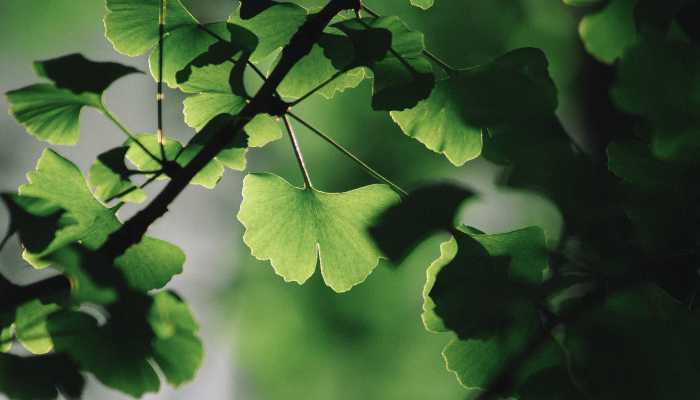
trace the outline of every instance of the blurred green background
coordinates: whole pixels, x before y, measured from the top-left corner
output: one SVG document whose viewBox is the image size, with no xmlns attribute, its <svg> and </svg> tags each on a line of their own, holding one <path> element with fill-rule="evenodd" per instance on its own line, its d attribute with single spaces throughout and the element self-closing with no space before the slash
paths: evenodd
<svg viewBox="0 0 700 400">
<path fill-rule="evenodd" d="M 446 368 L 441 352 L 452 336 L 427 332 L 422 325 L 422 290 L 428 265 L 439 256 L 439 243 L 447 238 L 434 236 L 417 249 L 397 270 L 381 262 L 367 281 L 340 295 L 326 287 L 318 271 L 306 284 L 286 283 L 267 262 L 256 260 L 242 241 L 243 228 L 236 218 L 244 173 L 228 170 L 215 190 L 192 187 L 176 200 L 167 216 L 152 227 L 150 235 L 178 244 L 188 255 L 185 271 L 168 285 L 190 302 L 194 313 L 202 325 L 207 355 L 197 379 L 174 392 L 170 387 L 145 398 L 178 399 L 462 399 L 469 393 Z M 590 139 L 584 119 L 592 91 L 584 81 L 596 64 L 584 53 L 577 32 L 578 21 L 586 10 L 566 6 L 559 0 L 439 0 L 426 12 L 410 5 L 409 0 L 366 0 L 364 4 L 381 15 L 398 15 L 411 29 L 424 32 L 426 49 L 454 68 L 466 68 L 485 62 L 517 47 L 541 47 L 550 61 L 550 72 L 560 91 L 558 115 L 574 140 L 596 155 L 595 140 Z M 537 225 L 544 227 L 551 246 L 555 246 L 561 230 L 561 217 L 552 202 L 535 193 L 501 187 L 496 184 L 506 171 L 479 158 L 459 168 L 400 131 L 387 112 L 373 112 L 369 105 L 372 82 L 365 80 L 356 89 L 349 89 L 329 100 L 315 94 L 293 111 L 345 147 L 377 171 L 406 190 L 426 181 L 450 179 L 471 187 L 481 194 L 464 206 L 459 220 L 491 234 Z M 0 89 L 5 92 L 38 82 L 29 63 L 78 52 L 93 60 L 122 62 L 148 72 L 147 55 L 131 58 L 118 54 L 104 36 L 104 2 L 100 0 L 1 0 L 0 5 Z M 345 191 L 375 182 L 352 162 L 301 126 L 295 127 L 314 187 L 327 192 Z M 27 133 L 6 111 L 0 114 L 0 191 L 14 191 L 26 181 L 25 174 L 32 170 L 46 145 Z M 131 75 L 115 83 L 107 93 L 107 104 L 134 132 L 156 133 L 156 86 L 150 75 Z M 82 119 L 81 141 L 73 148 L 50 146 L 79 166 L 86 175 L 97 154 L 120 145 L 126 137 L 105 118 L 92 110 L 85 110 Z M 248 153 L 248 172 L 274 172 L 298 187 L 303 184 L 288 137 Z M 0 270 L 17 283 L 28 283 L 46 275 L 44 270 L 38 273 L 21 259 L 21 247 L 15 239 L 0 254 Z M 187 141 L 195 132 L 183 123 L 181 92 L 168 89 L 165 94 L 164 135 Z M 238 6 L 236 1 L 210 0 L 180 0 L 201 23 L 225 20 Z M 125 397 L 91 381 L 86 398 L 116 399 Z M 119 212 L 123 221 L 140 208 L 129 204 Z M 299 1 L 305 7 L 322 6 L 324 1 Z M 162 181 L 147 190 L 152 197 L 163 185 Z M 0 226 L 8 225 L 7 212 L 1 211 Z M 266 70 L 274 55 L 262 62 Z"/>
</svg>

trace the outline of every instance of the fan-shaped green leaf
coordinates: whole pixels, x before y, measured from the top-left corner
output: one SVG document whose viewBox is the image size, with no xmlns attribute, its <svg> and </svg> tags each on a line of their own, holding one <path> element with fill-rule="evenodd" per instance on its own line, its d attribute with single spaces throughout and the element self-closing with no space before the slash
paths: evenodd
<svg viewBox="0 0 700 400">
<path fill-rule="evenodd" d="M 149 173 L 148 176 L 157 176 L 157 179 L 162 179 L 169 178 L 162 170 L 161 164 L 156 161 L 130 138 L 123 144 L 130 147 L 125 156 L 140 170 L 151 172 L 158 171 L 154 173 Z M 212 160 L 189 182 L 193 184 L 199 184 L 207 188 L 213 188 L 220 179 L 223 173 L 223 168 L 218 161 Z M 169 138 L 163 138 L 164 146 L 166 157 L 169 161 L 174 161 L 181 166 L 185 166 L 190 159 L 194 156 L 191 152 L 188 157 L 181 157 L 180 154 L 184 154 L 183 147 L 179 141 Z M 156 135 L 148 134 L 137 134 L 134 138 L 152 154 L 160 154 L 160 144 Z"/>
<path fill-rule="evenodd" d="M 695 89 L 700 83 L 700 52 L 694 44 L 670 40 L 652 35 L 644 35 L 628 51 L 620 61 L 618 67 L 619 80 L 612 89 L 613 98 L 624 111 L 643 117 L 649 124 L 651 129 L 651 147 L 655 156 L 668 160 L 697 161 L 700 151 L 700 102 Z M 656 60 L 653 64 L 647 60 Z"/>
<path fill-rule="evenodd" d="M 38 268 L 47 266 L 50 262 L 40 260 L 40 258 L 58 249 L 79 241 L 87 248 L 93 250 L 99 248 L 107 239 L 108 235 L 120 228 L 122 224 L 116 216 L 118 207 L 108 208 L 98 201 L 90 190 L 80 170 L 72 163 L 47 148 L 38 163 L 36 171 L 27 174 L 30 183 L 19 187 L 20 196 L 31 196 L 50 201 L 67 211 L 65 215 L 78 222 L 56 232 L 56 237 L 46 249 L 38 254 L 25 251 L 24 257 Z M 144 237 L 141 242 L 133 246 L 114 262 L 128 277 L 134 276 L 136 280 L 128 282 L 134 287 L 143 290 L 149 290 L 162 287 L 176 274 L 181 273 L 185 254 L 176 246 L 156 239 Z M 153 256 L 160 261 L 155 264 Z"/>
<path fill-rule="evenodd" d="M 339 292 L 348 290 L 354 285 L 364 280 L 376 265 L 381 254 L 365 230 L 382 210 L 398 201 L 398 197 L 388 186 L 373 185 L 343 193 L 324 193 L 312 188 L 299 189 L 292 186 L 282 179 L 272 174 L 250 174 L 244 179 L 243 200 L 238 218 L 246 226 L 245 241 L 252 250 L 253 255 L 260 259 L 270 259 L 275 270 L 288 281 L 304 282 L 313 274 L 318 257 L 324 279 L 329 286 Z"/>
<path fill-rule="evenodd" d="M 250 57 L 250 61 L 256 63 L 262 60 L 271 54 L 276 50 L 287 45 L 293 35 L 306 20 L 307 10 L 299 5 L 292 3 L 277 3 L 267 8 L 263 11 L 251 18 L 247 15 L 242 18 L 240 7 L 235 13 L 230 16 L 228 22 L 245 28 L 258 37 L 259 41 L 258 45 L 254 52 Z"/>
<path fill-rule="evenodd" d="M 42 304 L 40 300 L 36 299 L 18 307 L 16 312 L 15 327 L 15 335 L 26 349 L 35 354 L 44 354 L 50 351 L 53 347 L 53 343 L 46 327 L 46 318 L 50 314 L 62 308 L 53 303 L 47 304 Z"/>
<path fill-rule="evenodd" d="M 49 201 L 28 196 L 19 196 L 15 194 L 4 193 L 0 193 L 0 197 L 5 203 L 10 213 L 11 220 L 8 235 L 18 231 L 22 243 L 25 248 L 31 252 L 38 253 L 46 249 L 54 239 L 56 232 L 71 224 L 76 222 L 70 218 L 64 217 L 65 210 L 59 207 L 55 204 Z"/>
<path fill-rule="evenodd" d="M 68 398 L 81 398 L 85 381 L 75 361 L 64 355 L 48 355 L 24 357 L 10 354 L 0 354 L 0 393 L 6 394 L 9 398 L 19 400 L 49 400 L 57 398 L 61 394 Z"/>
<path fill-rule="evenodd" d="M 168 292 L 160 292 L 153 297 L 154 303 L 149 313 L 148 320 L 155 333 L 156 337 L 153 343 L 153 358 L 158 365 L 170 384 L 174 387 L 178 387 L 182 383 L 192 380 L 203 361 L 204 350 L 202 342 L 195 334 L 201 329 L 191 314 L 188 304 Z"/>
<path fill-rule="evenodd" d="M 355 51 L 354 60 L 345 68 L 350 69 L 362 66 L 370 68 L 374 76 L 372 107 L 376 110 L 402 110 L 413 107 L 420 101 L 428 98 L 435 82 L 430 63 L 426 60 L 418 58 L 424 49 L 423 36 L 420 32 L 412 32 L 395 16 L 388 17 L 355 19 L 341 22 L 331 25 L 346 34 L 352 43 Z"/>
<path fill-rule="evenodd" d="M 109 12 L 105 18 L 105 35 L 113 44 L 117 51 L 130 56 L 136 56 L 144 53 L 156 44 L 159 39 L 159 14 L 160 0 L 108 0 L 106 6 Z M 177 87 L 176 73 L 181 70 L 192 60 L 219 40 L 207 32 L 189 13 L 178 0 L 166 0 L 163 48 L 163 80 L 171 87 Z M 206 24 L 204 27 L 225 39 L 230 35 L 227 31 L 224 23 Z M 149 60 L 152 75 L 157 79 L 158 75 L 158 52 L 154 51 Z"/>
<path fill-rule="evenodd" d="M 414 137 L 434 151 L 445 154 L 454 165 L 461 165 L 480 154 L 482 145 L 482 128 L 522 124 L 536 119 L 544 114 L 552 114 L 558 104 L 556 88 L 548 73 L 548 62 L 542 50 L 531 48 L 523 48 L 514 50 L 485 64 L 464 70 L 453 71 L 449 78 L 437 82 L 429 98 L 408 110 L 391 112 L 392 117 L 407 135 Z"/>
<path fill-rule="evenodd" d="M 79 139 L 80 118 L 83 107 L 89 106 L 105 113 L 102 97 L 103 91 L 114 81 L 125 75 L 139 71 L 133 68 L 110 62 L 106 63 L 89 61 L 78 53 L 50 60 L 34 62 L 33 67 L 38 76 L 54 81 L 56 85 L 48 84 L 38 84 L 8 92 L 5 99 L 11 104 L 9 113 L 16 118 L 17 122 L 26 126 L 29 133 L 41 139 L 57 145 L 75 145 Z"/>
<path fill-rule="evenodd" d="M 125 157 L 128 147 L 119 147 L 100 154 L 97 159 L 89 171 L 89 181 L 91 185 L 97 188 L 96 196 L 106 202 L 118 197 L 123 201 L 131 201 L 137 203 L 141 203 L 146 199 L 146 195 L 138 188 L 134 184 L 129 178 L 135 172 L 128 169 L 124 162 Z"/>
<path fill-rule="evenodd" d="M 42 78 L 53 81 L 57 88 L 61 88 L 70 89 L 73 93 L 78 94 L 85 92 L 89 92 L 97 94 L 102 94 L 113 82 L 122 77 L 132 73 L 140 73 L 140 71 L 132 67 L 112 62 L 95 62 L 87 59 L 80 54 L 75 53 L 69 55 L 49 60 L 32 62 L 32 67 L 37 75 Z"/>
<path fill-rule="evenodd" d="M 411 0 L 411 4 L 425 10 L 429 8 L 434 4 L 433 0 Z"/>
<path fill-rule="evenodd" d="M 579 33 L 586 49 L 589 53 L 604 63 L 612 64 L 617 58 L 622 57 L 626 50 L 635 42 L 636 36 L 635 22 L 633 18 L 633 9 L 640 0 L 611 0 L 604 9 L 596 13 L 583 16 L 579 26 Z"/>
<path fill-rule="evenodd" d="M 193 68 L 189 79 L 180 86 L 183 91 L 198 94 L 188 97 L 184 102 L 185 122 L 199 131 L 213 118 L 218 115 L 224 113 L 234 116 L 246 106 L 246 101 L 241 97 L 234 94 L 229 83 L 229 78 L 234 65 L 230 61 L 217 65 L 210 65 L 199 68 Z M 248 147 L 261 147 L 271 141 L 281 138 L 281 129 L 267 115 L 259 114 L 248 123 L 244 129 L 248 136 Z"/>
</svg>

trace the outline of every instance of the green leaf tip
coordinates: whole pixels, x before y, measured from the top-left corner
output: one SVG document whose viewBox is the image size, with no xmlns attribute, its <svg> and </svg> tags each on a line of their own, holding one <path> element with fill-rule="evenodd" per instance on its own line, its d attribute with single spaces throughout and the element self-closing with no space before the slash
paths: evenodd
<svg viewBox="0 0 700 400">
<path fill-rule="evenodd" d="M 425 10 L 429 8 L 434 4 L 434 0 L 411 0 L 411 4 L 424 10 Z"/>
<path fill-rule="evenodd" d="M 270 174 L 248 174 L 244 180 L 243 199 L 238 218 L 247 229 L 243 239 L 258 259 L 270 259 L 275 271 L 287 281 L 305 282 L 314 272 L 318 258 L 323 277 L 327 285 L 337 292 L 347 291 L 354 285 L 363 281 L 373 270 L 382 254 L 365 230 L 383 210 L 399 201 L 398 196 L 387 185 L 372 185 L 342 193 L 325 193 L 312 188 L 301 189 L 292 186 L 280 177 Z"/>
</svg>

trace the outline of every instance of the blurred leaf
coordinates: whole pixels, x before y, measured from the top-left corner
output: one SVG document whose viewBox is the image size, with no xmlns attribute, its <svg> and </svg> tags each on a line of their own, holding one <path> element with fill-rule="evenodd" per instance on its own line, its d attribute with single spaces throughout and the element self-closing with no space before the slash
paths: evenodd
<svg viewBox="0 0 700 400">
<path fill-rule="evenodd" d="M 554 112 L 557 107 L 557 90 L 548 72 L 548 62 L 542 50 L 531 48 L 523 48 L 514 50 L 487 63 L 469 69 L 453 71 L 448 78 L 437 82 L 429 98 L 418 103 L 416 107 L 403 111 L 391 111 L 392 117 L 407 135 L 414 137 L 436 152 L 445 154 L 454 165 L 461 165 L 481 154 L 482 127 L 523 124 Z"/>
<path fill-rule="evenodd" d="M 604 9 L 596 13 L 583 16 L 579 26 L 579 33 L 587 51 L 603 63 L 611 64 L 617 59 L 623 56 L 626 50 L 634 44 L 637 35 L 632 11 L 639 0 L 611 0 Z"/>
<path fill-rule="evenodd" d="M 389 206 L 397 202 L 398 196 L 386 185 L 373 185 L 343 193 L 324 193 L 312 188 L 295 188 L 281 178 L 271 174 L 248 174 L 244 180 L 243 201 L 238 217 L 246 228 L 244 240 L 258 259 L 270 259 L 277 273 L 289 281 L 305 282 L 314 272 L 318 257 L 324 281 L 337 292 L 347 291 L 354 285 L 363 281 L 371 272 L 382 255 L 365 231 L 375 217 Z"/>
<path fill-rule="evenodd" d="M 69 89 L 76 95 L 89 92 L 101 95 L 115 80 L 132 73 L 140 73 L 140 71 L 132 67 L 112 62 L 98 62 L 90 61 L 80 54 L 76 53 L 49 60 L 32 62 L 32 66 L 37 76 L 53 81 L 58 88 Z"/>
<path fill-rule="evenodd" d="M 474 194 L 470 191 L 451 184 L 437 184 L 421 187 L 412 192 L 399 203 L 388 208 L 368 230 L 376 242 L 380 250 L 394 262 L 399 260 L 423 239 L 439 230 L 450 231 L 455 227 L 455 218 L 461 204 Z"/>
<path fill-rule="evenodd" d="M 462 340 L 475 339 L 487 341 L 510 326 L 520 324 L 528 313 L 537 315 L 537 308 L 532 304 L 538 301 L 538 294 L 536 290 L 540 283 L 547 265 L 547 252 L 545 234 L 539 226 L 503 234 L 487 235 L 467 235 L 455 230 L 457 246 L 456 256 L 446 263 L 448 257 L 454 250 L 454 245 L 444 245 L 445 252 L 428 272 L 436 276 L 431 290 L 426 284 L 425 290 L 435 305 L 433 310 L 443 321 L 446 328 L 455 331 Z M 430 304 L 425 304 L 426 314 L 430 314 Z M 540 325 L 539 316 L 533 320 Z"/>
<path fill-rule="evenodd" d="M 700 99 L 695 92 L 695 88 L 700 84 L 700 51 L 693 44 L 673 41 L 650 34 L 644 35 L 626 54 L 619 64 L 618 69 L 619 80 L 612 90 L 613 97 L 620 108 L 629 113 L 641 116 L 650 124 L 652 132 L 651 147 L 655 156 L 664 159 L 697 162 L 700 151 Z M 647 60 L 656 60 L 653 64 Z"/>
<path fill-rule="evenodd" d="M 38 268 L 47 267 L 50 263 L 39 259 L 58 249 L 79 241 L 87 248 L 93 250 L 99 248 L 107 239 L 108 235 L 119 229 L 122 225 L 116 215 L 118 208 L 108 208 L 98 201 L 90 190 L 81 171 L 72 163 L 47 148 L 38 163 L 36 171 L 27 174 L 30 183 L 19 187 L 20 196 L 31 196 L 47 200 L 66 210 L 65 216 L 78 222 L 57 232 L 56 237 L 46 249 L 38 254 L 25 250 L 24 258 Z M 115 265 L 128 276 L 138 277 L 137 281 L 130 281 L 130 284 L 144 290 L 149 290 L 162 287 L 176 274 L 181 273 L 185 254 L 175 245 L 145 236 L 144 240 L 128 249 L 125 254 L 116 259 Z M 151 256 L 161 260 L 153 264 Z"/>
<path fill-rule="evenodd" d="M 0 193 L 0 197 L 5 203 L 10 213 L 11 218 L 8 235 L 18 231 L 23 246 L 30 252 L 39 253 L 46 249 L 56 236 L 56 232 L 76 222 L 70 218 L 64 216 L 66 210 L 49 201 L 28 196 L 19 196 L 15 194 L 5 193 Z"/>
<path fill-rule="evenodd" d="M 630 288 L 608 295 L 604 307 L 591 310 L 566 329 L 565 346 L 572 376 L 579 387 L 590 396 L 597 398 L 646 400 L 650 399 L 693 398 L 700 388 L 697 378 L 697 361 L 700 354 L 700 347 L 697 342 L 700 326 L 697 318 L 688 314 L 681 306 L 656 287 L 641 283 Z"/>
<path fill-rule="evenodd" d="M 229 17 L 228 22 L 242 27 L 247 29 L 259 38 L 259 44 L 251 56 L 250 61 L 256 63 L 262 60 L 271 54 L 276 50 L 286 45 L 297 30 L 306 20 L 307 10 L 299 5 L 292 3 L 277 3 L 267 8 L 253 17 L 248 14 L 241 17 L 241 7 Z M 242 6 L 244 12 L 246 6 Z"/>
<path fill-rule="evenodd" d="M 111 201 L 118 196 L 124 202 L 129 201 L 140 203 L 146 199 L 146 195 L 138 188 L 134 184 L 129 177 L 135 173 L 128 169 L 124 162 L 128 147 L 119 147 L 110 150 L 99 155 L 89 172 L 89 181 L 91 185 L 97 188 L 96 196 L 106 202 Z"/>
<path fill-rule="evenodd" d="M 433 0 L 411 0 L 411 4 L 425 10 L 432 6 L 433 4 Z"/>
<path fill-rule="evenodd" d="M 54 399 L 61 394 L 69 398 L 80 398 L 82 394 L 84 385 L 84 378 L 80 373 L 77 364 L 66 355 L 48 355 L 24 357 L 8 354 L 0 354 L 0 392 L 6 394 L 10 399 L 25 400 L 47 400 Z"/>
<path fill-rule="evenodd" d="M 147 392 L 157 392 L 160 386 L 159 378 L 148 360 L 152 350 L 152 341 L 156 338 L 146 318 L 153 301 L 146 295 L 133 295 L 120 297 L 120 301 L 107 308 L 108 318 L 107 322 L 101 325 L 93 317 L 83 313 L 65 310 L 52 314 L 48 319 L 47 326 L 53 338 L 56 352 L 60 354 L 65 353 L 81 365 L 81 369 L 91 372 L 104 384 L 135 397 L 140 397 Z"/>
<path fill-rule="evenodd" d="M 190 312 L 188 304 L 168 292 L 160 292 L 153 296 L 153 303 L 148 316 L 148 321 L 156 335 L 153 345 L 153 357 L 170 384 L 176 388 L 182 383 L 192 380 L 203 362 L 204 354 L 204 348 L 201 340 L 195 335 L 200 329 Z"/>
<path fill-rule="evenodd" d="M 700 172 L 698 166 L 668 163 L 654 157 L 650 147 L 642 142 L 630 140 L 612 142 L 608 147 L 609 169 L 624 180 L 619 184 L 623 193 L 623 204 L 626 214 L 635 222 L 635 232 L 632 240 L 634 244 L 648 250 L 656 249 L 668 254 L 686 254 L 690 250 L 696 248 L 700 229 L 700 212 L 695 205 L 700 201 Z"/>
<path fill-rule="evenodd" d="M 563 0 L 565 4 L 575 6 L 585 6 L 592 5 L 598 3 L 599 3 L 604 0 Z"/>
<path fill-rule="evenodd" d="M 15 335 L 26 349 L 35 354 L 43 354 L 48 352 L 53 348 L 53 343 L 46 327 L 46 318 L 52 313 L 62 308 L 55 304 L 42 304 L 40 300 L 36 299 L 19 306 L 16 310 L 15 327 Z"/>
<path fill-rule="evenodd" d="M 434 312 L 435 304 L 429 294 L 433 287 L 438 273 L 443 267 L 451 262 L 457 253 L 458 249 L 456 239 L 452 238 L 448 241 L 440 244 L 440 258 L 432 262 L 427 271 L 427 281 L 424 287 L 423 294 L 424 301 L 422 319 L 427 330 L 433 332 L 447 332 L 451 330 L 444 326 L 443 320 Z"/>
<path fill-rule="evenodd" d="M 12 345 L 13 328 L 13 324 L 15 319 L 15 310 L 8 312 L 4 312 L 0 313 L 0 353 L 5 353 L 9 351 Z M 0 282 L 0 288 L 4 293 L 7 288 Z"/>
<path fill-rule="evenodd" d="M 419 58 L 423 50 L 423 35 L 419 32 L 411 32 L 395 15 L 390 17 L 354 19 L 333 24 L 332 27 L 340 30 L 348 36 L 355 50 L 355 58 L 345 69 L 350 69 L 362 66 L 372 70 L 374 77 L 372 104 L 373 110 L 401 110 L 414 107 L 418 101 L 428 98 L 435 83 L 431 65 L 427 60 Z"/>
</svg>

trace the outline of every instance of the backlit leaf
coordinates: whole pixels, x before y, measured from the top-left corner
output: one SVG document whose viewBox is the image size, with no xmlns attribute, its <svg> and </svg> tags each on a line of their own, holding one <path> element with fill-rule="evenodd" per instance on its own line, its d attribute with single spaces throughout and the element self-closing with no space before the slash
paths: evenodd
<svg viewBox="0 0 700 400">
<path fill-rule="evenodd" d="M 429 8 L 433 5 L 433 0 L 411 0 L 411 4 L 425 10 Z"/>
<path fill-rule="evenodd" d="M 512 51 L 485 64 L 464 70 L 453 71 L 448 78 L 437 82 L 428 99 L 420 101 L 417 106 L 405 111 L 391 111 L 392 117 L 407 135 L 414 137 L 434 151 L 445 154 L 454 165 L 461 165 L 481 154 L 483 127 L 522 124 L 554 111 L 557 106 L 557 90 L 548 74 L 548 62 L 542 50 L 531 48 L 523 48 Z"/>
<path fill-rule="evenodd" d="M 146 198 L 145 194 L 138 188 L 134 184 L 129 177 L 135 172 L 129 170 L 126 166 L 124 162 L 125 157 L 128 147 L 119 147 L 100 154 L 89 171 L 89 181 L 91 185 L 97 188 L 96 196 L 106 202 L 118 197 L 123 201 L 131 201 L 137 203 L 143 202 Z"/>
<path fill-rule="evenodd" d="M 579 33 L 587 51 L 599 60 L 610 65 L 625 53 L 626 49 L 633 45 L 637 35 L 632 11 L 639 0 L 611 0 L 604 9 L 596 13 L 583 16 L 579 26 Z"/>
<path fill-rule="evenodd" d="M 40 139 L 56 145 L 75 145 L 79 139 L 80 118 L 83 107 L 90 106 L 101 112 L 105 112 L 102 100 L 103 92 L 114 80 L 139 70 L 119 64 L 108 62 L 104 63 L 90 61 L 77 53 L 59 58 L 34 62 L 32 66 L 39 77 L 54 81 L 56 85 L 48 84 L 37 84 L 6 93 L 6 99 L 11 104 L 9 113 L 16 118 L 17 122 L 26 126 L 29 133 L 36 136 Z"/>
<path fill-rule="evenodd" d="M 160 0 L 110 0 L 105 4 L 109 12 L 105 18 L 105 35 L 113 44 L 116 50 L 123 54 L 131 56 L 136 56 L 144 53 L 156 44 L 159 38 L 159 16 Z M 178 0 L 166 0 L 166 8 L 164 30 L 165 36 L 163 42 L 163 80 L 171 87 L 177 87 L 176 73 L 181 70 L 191 61 L 200 54 L 204 52 L 219 40 L 207 32 L 181 4 Z M 224 23 L 205 24 L 204 27 L 226 39 L 227 32 Z M 158 51 L 153 51 L 149 60 L 152 75 L 157 79 L 158 75 Z"/>
<path fill-rule="evenodd" d="M 46 319 L 48 315 L 60 309 L 58 305 L 52 303 L 48 304 L 42 304 L 40 300 L 36 299 L 17 307 L 15 323 L 15 334 L 18 339 L 26 349 L 35 354 L 43 354 L 48 352 L 53 348 L 53 343 L 46 327 Z"/>
<path fill-rule="evenodd" d="M 318 258 L 324 279 L 329 286 L 339 292 L 345 291 L 365 279 L 376 265 L 382 255 L 366 232 L 367 228 L 381 211 L 398 201 L 398 197 L 388 186 L 373 185 L 343 193 L 324 193 L 312 188 L 295 188 L 282 179 L 272 174 L 249 174 L 244 180 L 243 201 L 238 217 L 247 229 L 243 238 L 258 259 L 270 259 L 277 273 L 289 281 L 304 282 L 313 274 Z"/>
<path fill-rule="evenodd" d="M 250 58 L 250 61 L 256 63 L 262 60 L 271 54 L 276 50 L 286 45 L 297 30 L 306 20 L 307 10 L 299 5 L 292 3 L 277 3 L 267 8 L 250 19 L 246 14 L 246 19 L 240 17 L 241 8 L 230 16 L 228 22 L 243 27 L 247 29 L 257 36 L 259 40 L 259 44 Z"/>
<path fill-rule="evenodd" d="M 108 208 L 95 198 L 80 170 L 72 163 L 47 148 L 38 163 L 36 171 L 27 174 L 30 183 L 19 187 L 20 196 L 26 195 L 50 201 L 67 211 L 65 215 L 78 222 L 57 232 L 56 237 L 46 249 L 40 253 L 25 251 L 24 258 L 39 268 L 49 265 L 48 261 L 43 261 L 39 258 L 57 249 L 79 241 L 87 248 L 93 250 L 99 248 L 107 239 L 108 235 L 119 229 L 122 225 L 116 215 L 118 208 Z M 185 255 L 177 246 L 156 239 L 144 237 L 141 242 L 133 246 L 115 261 L 116 266 L 128 276 L 139 277 L 134 281 L 130 281 L 131 285 L 142 290 L 149 290 L 162 287 L 176 274 L 181 273 Z M 151 257 L 158 259 L 159 263 L 153 263 Z"/>
</svg>

